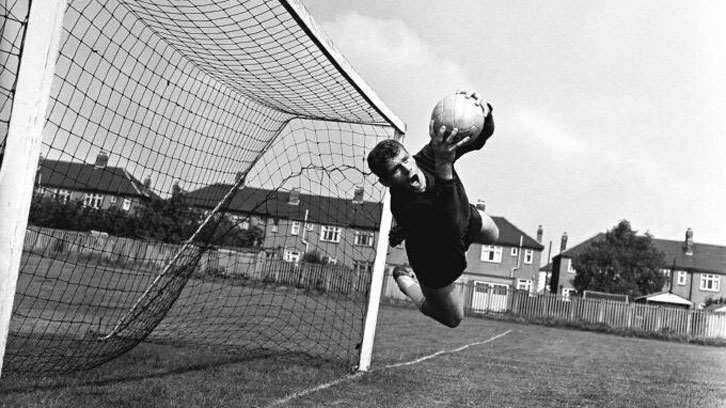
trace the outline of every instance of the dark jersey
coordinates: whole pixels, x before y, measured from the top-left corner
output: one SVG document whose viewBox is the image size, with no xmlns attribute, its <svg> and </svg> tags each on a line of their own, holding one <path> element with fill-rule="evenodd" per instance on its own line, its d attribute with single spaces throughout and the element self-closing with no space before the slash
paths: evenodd
<svg viewBox="0 0 726 408">
<path fill-rule="evenodd" d="M 426 192 L 416 193 L 404 190 L 391 190 L 391 209 L 397 224 L 403 227 L 406 232 L 405 246 L 410 264 L 421 283 L 428 288 L 436 289 L 448 285 L 457 279 L 466 267 L 466 251 L 481 228 L 481 218 L 475 208 L 470 204 L 463 185 L 455 171 L 452 180 L 444 180 L 436 177 L 434 156 L 432 146 L 428 144 L 413 157 L 426 178 Z M 494 129 L 493 118 L 490 113 L 486 120 L 484 128 L 478 138 L 472 143 L 457 149 L 456 159 L 467 152 L 481 149 Z"/>
</svg>

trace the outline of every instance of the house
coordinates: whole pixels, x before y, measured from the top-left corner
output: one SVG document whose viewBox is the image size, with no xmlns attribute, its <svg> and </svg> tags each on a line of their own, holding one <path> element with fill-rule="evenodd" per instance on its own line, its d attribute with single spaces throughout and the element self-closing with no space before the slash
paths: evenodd
<svg viewBox="0 0 726 408">
<path fill-rule="evenodd" d="M 138 206 L 152 198 L 154 194 L 149 187 L 150 179 L 143 183 L 134 177 L 123 168 L 108 166 L 109 155 L 102 151 L 98 155 L 94 164 L 78 162 L 45 159 L 41 158 L 36 175 L 34 193 L 54 198 L 62 202 L 69 202 L 78 201 L 89 207 L 97 209 L 107 209 L 111 207 L 117 207 L 125 211 L 133 211 Z"/>
<path fill-rule="evenodd" d="M 279 257 L 290 262 L 298 262 L 307 254 L 316 254 L 320 261 L 349 267 L 358 271 L 371 272 L 373 263 L 382 209 L 382 203 L 363 201 L 363 189 L 356 189 L 349 199 L 301 193 L 297 188 L 290 191 L 272 190 L 244 186 L 233 196 L 226 213 L 241 229 L 260 228 L 265 233 L 261 244 L 270 258 Z M 189 205 L 207 211 L 213 209 L 233 187 L 233 184 L 216 183 L 184 194 Z"/>
<path fill-rule="evenodd" d="M 666 283 L 661 293 L 646 296 L 642 300 L 652 304 L 664 301 L 684 305 L 690 304 L 696 308 L 701 309 L 708 299 L 717 299 L 726 297 L 726 285 L 720 285 L 726 276 L 726 247 L 694 242 L 692 229 L 688 228 L 682 241 L 669 240 L 653 238 L 652 242 L 655 248 L 661 251 L 665 254 L 666 263 L 661 270 L 666 278 Z M 593 237 L 566 251 L 566 239 L 562 244 L 561 253 L 553 257 L 550 291 L 567 297 L 575 291 L 571 283 L 577 271 L 573 267 L 573 259 L 591 243 L 605 238 L 605 233 L 599 233 Z"/>
<path fill-rule="evenodd" d="M 499 229 L 500 235 L 496 244 L 484 244 L 474 241 L 467 253 L 467 267 L 457 282 L 473 284 L 477 288 L 484 290 L 488 288 L 511 288 L 536 292 L 537 288 L 540 262 L 544 247 L 541 243 L 543 233 L 542 226 L 538 228 L 536 240 L 502 216 L 492 216 L 493 220 Z M 388 265 L 408 265 L 404 243 L 390 250 L 387 259 Z"/>
</svg>

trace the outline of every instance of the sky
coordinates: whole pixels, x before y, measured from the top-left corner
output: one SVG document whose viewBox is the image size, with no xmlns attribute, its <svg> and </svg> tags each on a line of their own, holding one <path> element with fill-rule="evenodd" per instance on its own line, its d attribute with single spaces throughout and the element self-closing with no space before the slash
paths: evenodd
<svg viewBox="0 0 726 408">
<path fill-rule="evenodd" d="M 496 132 L 482 151 L 464 156 L 455 164 L 471 201 L 485 200 L 488 214 L 504 217 L 534 238 L 539 224 L 544 228 L 544 260 L 559 253 L 561 235 L 568 234 L 568 248 L 615 226 L 622 219 L 628 220 L 634 230 L 662 239 L 683 240 L 687 228 L 693 228 L 695 242 L 726 246 L 726 23 L 726 1 L 633 0 L 626 2 L 567 0 L 547 1 L 435 0 L 399 1 L 371 0 L 302 0 L 303 4 L 337 48 L 390 109 L 407 124 L 406 145 L 415 152 L 429 140 L 428 123 L 432 107 L 442 97 L 459 89 L 474 89 L 493 104 Z"/>
</svg>

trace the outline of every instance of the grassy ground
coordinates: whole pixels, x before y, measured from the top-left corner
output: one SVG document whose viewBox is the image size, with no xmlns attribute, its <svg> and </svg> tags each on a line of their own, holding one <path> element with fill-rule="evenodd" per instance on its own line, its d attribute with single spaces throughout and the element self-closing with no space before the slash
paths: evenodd
<svg viewBox="0 0 726 408">
<path fill-rule="evenodd" d="M 144 344 L 118 359 L 91 371 L 57 378 L 29 378 L 5 377 L 0 380 L 0 407 L 265 407 L 270 406 L 303 407 L 688 407 L 726 407 L 726 348 L 720 348 L 634 338 L 474 318 L 468 318 L 457 330 L 445 329 L 408 308 L 383 307 L 381 311 L 372 371 L 352 378 L 344 369 L 301 356 L 270 358 L 237 355 L 234 351 L 177 348 Z M 508 334 L 484 344 L 475 344 L 459 351 L 441 354 L 410 365 L 392 366 L 490 339 L 502 333 Z M 336 381 L 340 381 L 321 390 L 290 398 L 295 394 Z"/>
</svg>

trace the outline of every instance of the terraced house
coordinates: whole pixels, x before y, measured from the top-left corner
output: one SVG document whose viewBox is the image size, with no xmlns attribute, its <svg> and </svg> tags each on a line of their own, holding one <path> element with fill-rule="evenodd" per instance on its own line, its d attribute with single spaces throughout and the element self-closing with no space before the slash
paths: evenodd
<svg viewBox="0 0 726 408">
<path fill-rule="evenodd" d="M 77 201 L 86 206 L 98 209 L 107 209 L 111 207 L 117 207 L 125 211 L 133 211 L 136 207 L 152 198 L 154 194 L 149 187 L 150 179 L 143 183 L 137 179 L 125 169 L 120 167 L 108 166 L 109 157 L 107 153 L 100 152 L 94 164 L 89 163 L 44 159 L 40 160 L 35 182 L 35 193 L 54 198 L 62 202 L 68 202 Z"/>
<path fill-rule="evenodd" d="M 357 271 L 371 272 L 375 254 L 382 204 L 363 200 L 363 191 L 359 189 L 352 191 L 348 199 L 301 193 L 297 190 L 287 191 L 248 187 L 244 187 L 233 196 L 226 214 L 242 229 L 260 228 L 264 237 L 260 245 L 267 253 L 268 258 L 278 258 L 295 263 L 305 259 L 313 258 L 315 262 L 346 266 Z M 185 195 L 189 205 L 208 211 L 212 209 L 233 186 L 225 183 L 217 183 L 190 192 Z"/>
</svg>

